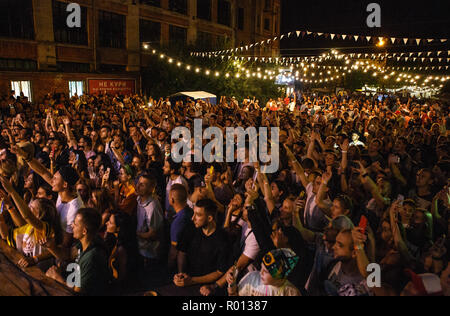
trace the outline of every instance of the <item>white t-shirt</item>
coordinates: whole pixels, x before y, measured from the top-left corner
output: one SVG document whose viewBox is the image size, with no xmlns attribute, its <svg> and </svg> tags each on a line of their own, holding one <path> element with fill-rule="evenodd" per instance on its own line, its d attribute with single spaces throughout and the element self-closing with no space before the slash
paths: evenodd
<svg viewBox="0 0 450 316">
<path fill-rule="evenodd" d="M 259 271 L 248 273 L 240 282 L 238 286 L 238 290 L 239 296 L 301 296 L 301 295 L 297 288 L 293 285 L 287 280 L 285 282 L 282 287 L 276 287 L 269 285 L 264 285 L 261 280 L 261 276 Z"/>
<path fill-rule="evenodd" d="M 161 233 L 161 228 L 163 224 L 163 213 L 160 204 L 157 200 L 151 199 L 147 201 L 143 202 L 139 196 L 136 202 L 138 202 L 137 211 L 137 233 L 146 233 L 150 231 L 150 229 L 158 231 Z M 153 240 L 145 239 L 138 238 L 138 243 L 139 253 L 143 256 L 147 258 L 157 258 L 158 254 L 158 250 L 160 245 L 160 240 Z"/>
<path fill-rule="evenodd" d="M 255 260 L 260 252 L 260 248 L 255 236 L 252 230 L 248 227 L 247 223 L 245 223 L 244 227 L 243 225 L 241 240 L 241 244 L 245 243 L 243 254 L 247 257 L 253 260 Z"/>
<path fill-rule="evenodd" d="M 64 232 L 71 234 L 73 234 L 72 224 L 73 224 L 76 216 L 79 209 L 84 207 L 83 202 L 79 196 L 67 203 L 62 203 L 60 195 L 58 198 L 56 205 L 57 211 L 60 218 L 61 226 Z"/>
</svg>

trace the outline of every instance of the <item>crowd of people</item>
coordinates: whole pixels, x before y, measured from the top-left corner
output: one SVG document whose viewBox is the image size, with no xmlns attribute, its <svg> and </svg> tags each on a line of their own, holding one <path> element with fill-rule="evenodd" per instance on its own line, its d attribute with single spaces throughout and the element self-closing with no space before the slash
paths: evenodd
<svg viewBox="0 0 450 316">
<path fill-rule="evenodd" d="M 68 265 L 79 264 L 80 282 L 72 289 L 83 295 L 119 295 L 149 292 L 158 295 L 201 296 L 409 296 L 450 294 L 450 212 L 450 119 L 448 105 L 441 102 L 390 97 L 383 100 L 359 95 L 319 97 L 308 92 L 291 98 L 270 100 L 265 107 L 253 98 L 242 100 L 222 97 L 216 106 L 207 101 L 185 101 L 155 100 L 136 95 L 88 95 L 69 97 L 58 92 L 33 103 L 13 92 L 1 98 L 0 176 L 1 188 L 0 232 L 2 240 L 24 255 L 17 265 L 23 268 L 37 266 L 52 279 L 67 285 Z M 172 146 L 180 140 L 171 138 L 175 127 L 193 128 L 195 118 L 203 119 L 203 128 L 215 126 L 225 131 L 226 127 L 279 127 L 280 168 L 275 174 L 264 174 L 264 163 L 250 162 L 247 148 L 245 162 L 175 162 L 171 155 Z M 379 266 L 379 276 L 369 267 Z"/>
</svg>

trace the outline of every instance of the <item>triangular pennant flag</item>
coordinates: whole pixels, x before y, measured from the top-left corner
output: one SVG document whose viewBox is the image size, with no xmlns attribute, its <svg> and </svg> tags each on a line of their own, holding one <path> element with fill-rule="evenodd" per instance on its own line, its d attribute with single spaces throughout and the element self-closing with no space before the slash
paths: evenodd
<svg viewBox="0 0 450 316">
<path fill-rule="evenodd" d="M 307 36 L 308 35 L 311 35 L 313 33 L 309 31 L 306 31 Z"/>
<path fill-rule="evenodd" d="M 442 60 L 442 58 L 437 59 L 439 60 L 440 63 Z"/>
<path fill-rule="evenodd" d="M 421 39 L 416 39 L 417 46 L 418 45 L 420 45 Z"/>
<path fill-rule="evenodd" d="M 408 61 L 409 57 L 405 57 L 405 61 Z"/>
<path fill-rule="evenodd" d="M 342 38 L 345 40 L 347 36 L 348 35 L 342 35 Z"/>
<path fill-rule="evenodd" d="M 358 54 L 358 58 L 360 58 L 362 54 Z"/>
<path fill-rule="evenodd" d="M 401 57 L 397 57 L 397 61 L 400 61 Z"/>
<path fill-rule="evenodd" d="M 430 62 L 433 62 L 434 58 L 430 58 Z"/>
<path fill-rule="evenodd" d="M 437 54 L 437 56 L 441 56 L 440 55 L 442 52 L 443 51 L 438 51 Z"/>
<path fill-rule="evenodd" d="M 441 42 L 446 42 L 448 40 L 446 39 L 441 39 Z"/>
<path fill-rule="evenodd" d="M 429 39 L 426 41 L 431 42 L 435 41 L 433 40 L 435 39 Z"/>
<path fill-rule="evenodd" d="M 391 38 L 392 45 L 393 44 L 395 44 L 396 38 Z"/>
<path fill-rule="evenodd" d="M 415 56 L 413 59 L 414 63 L 415 62 L 417 58 Z"/>
<path fill-rule="evenodd" d="M 408 38 L 405 38 L 403 39 L 405 46 L 408 42 Z"/>
<path fill-rule="evenodd" d="M 422 54 L 422 52 L 419 52 L 418 54 L 419 58 Z"/>
<path fill-rule="evenodd" d="M 372 37 L 368 36 L 366 38 L 369 43 L 371 39 L 371 38 Z"/>
<path fill-rule="evenodd" d="M 323 33 L 317 33 L 317 34 L 319 37 L 323 35 Z"/>
<path fill-rule="evenodd" d="M 357 40 L 358 42 L 359 36 L 354 36 L 356 42 Z"/>
<path fill-rule="evenodd" d="M 409 56 L 410 57 L 415 53 L 410 53 Z"/>
<path fill-rule="evenodd" d="M 422 62 L 424 62 L 425 58 L 422 58 Z"/>
<path fill-rule="evenodd" d="M 432 53 L 433 52 L 429 52 L 428 51 L 427 56 L 430 56 Z"/>
<path fill-rule="evenodd" d="M 441 70 L 442 68 L 442 66 L 439 66 L 438 69 Z"/>
<path fill-rule="evenodd" d="M 286 35 L 282 35 L 280 38 L 281 41 L 285 36 Z"/>
<path fill-rule="evenodd" d="M 297 35 L 297 37 L 299 37 L 301 33 L 301 31 L 296 31 Z"/>
<path fill-rule="evenodd" d="M 333 40 L 335 36 L 335 34 L 330 34 L 331 39 Z"/>
</svg>

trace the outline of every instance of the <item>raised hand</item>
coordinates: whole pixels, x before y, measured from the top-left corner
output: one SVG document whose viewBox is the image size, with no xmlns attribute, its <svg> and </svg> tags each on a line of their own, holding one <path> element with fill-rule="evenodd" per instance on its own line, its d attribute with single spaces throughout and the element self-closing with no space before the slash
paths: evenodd
<svg viewBox="0 0 450 316">
<path fill-rule="evenodd" d="M 347 139 L 345 139 L 343 143 L 342 143 L 340 147 L 341 147 L 341 150 L 347 152 L 349 148 L 349 140 Z"/>
<path fill-rule="evenodd" d="M 70 119 L 66 116 L 64 117 L 63 118 L 63 124 L 67 126 L 68 125 L 70 125 Z"/>
<path fill-rule="evenodd" d="M 3 187 L 7 193 L 12 194 L 10 193 L 14 192 L 14 189 L 10 181 L 11 180 L 9 180 L 2 176 L 0 176 L 0 181 Z"/>
<path fill-rule="evenodd" d="M 356 245 L 364 245 L 367 240 L 367 236 L 364 234 L 362 232 L 363 229 L 359 227 L 355 227 L 352 231 L 352 237 L 355 244 Z"/>
</svg>

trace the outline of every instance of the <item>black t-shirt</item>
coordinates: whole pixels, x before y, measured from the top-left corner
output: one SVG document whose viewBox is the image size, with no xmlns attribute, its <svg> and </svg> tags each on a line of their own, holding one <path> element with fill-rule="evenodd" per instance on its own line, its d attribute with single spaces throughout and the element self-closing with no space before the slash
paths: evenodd
<svg viewBox="0 0 450 316">
<path fill-rule="evenodd" d="M 178 250 L 187 254 L 187 273 L 191 276 L 195 277 L 199 276 L 203 276 L 217 271 L 226 272 L 231 265 L 230 260 L 231 254 L 231 250 L 227 241 L 227 235 L 223 229 L 217 229 L 211 236 L 206 236 L 201 228 L 199 229 L 194 228 L 185 230 L 183 237 L 178 245 Z"/>
</svg>

